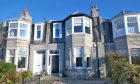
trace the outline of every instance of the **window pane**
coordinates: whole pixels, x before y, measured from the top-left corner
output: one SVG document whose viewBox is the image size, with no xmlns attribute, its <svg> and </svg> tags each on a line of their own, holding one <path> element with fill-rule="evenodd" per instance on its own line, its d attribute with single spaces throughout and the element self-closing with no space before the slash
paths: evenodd
<svg viewBox="0 0 140 84">
<path fill-rule="evenodd" d="M 85 33 L 91 34 L 90 33 L 90 27 L 85 26 Z"/>
<path fill-rule="evenodd" d="M 22 30 L 21 28 L 20 33 L 20 37 L 26 37 L 27 35 L 27 30 Z"/>
<path fill-rule="evenodd" d="M 55 33 L 56 37 L 59 37 L 60 34 L 59 29 L 56 29 Z"/>
<path fill-rule="evenodd" d="M 135 23 L 127 23 L 128 27 L 128 32 L 131 33 L 138 33 L 138 23 L 137 22 Z"/>
<path fill-rule="evenodd" d="M 37 31 L 41 31 L 41 26 L 39 24 L 37 27 Z"/>
<path fill-rule="evenodd" d="M 10 29 L 10 37 L 13 37 L 17 36 L 17 29 Z"/>
<path fill-rule="evenodd" d="M 18 28 L 18 23 L 10 23 L 10 28 Z"/>
<path fill-rule="evenodd" d="M 59 50 L 49 50 L 50 54 L 59 54 Z"/>
<path fill-rule="evenodd" d="M 23 23 L 20 23 L 20 28 L 22 28 L 27 29 L 28 27 L 28 25 Z"/>
<path fill-rule="evenodd" d="M 83 32 L 82 26 L 74 26 L 74 32 Z"/>
<path fill-rule="evenodd" d="M 38 39 L 41 38 L 41 31 L 37 31 L 37 37 Z"/>
<path fill-rule="evenodd" d="M 82 18 L 75 18 L 74 21 L 74 23 L 82 23 Z"/>
<path fill-rule="evenodd" d="M 82 62 L 82 57 L 76 57 L 76 67 L 83 67 Z"/>
</svg>

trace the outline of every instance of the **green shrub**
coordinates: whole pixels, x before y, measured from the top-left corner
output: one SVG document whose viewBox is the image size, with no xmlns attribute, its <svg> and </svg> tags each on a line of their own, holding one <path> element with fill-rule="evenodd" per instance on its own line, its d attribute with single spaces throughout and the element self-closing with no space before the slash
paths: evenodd
<svg viewBox="0 0 140 84">
<path fill-rule="evenodd" d="M 3 61 L 0 61 L 0 73 L 5 74 L 11 72 L 15 72 L 16 70 L 16 65 L 12 63 L 7 63 Z"/>
<path fill-rule="evenodd" d="M 32 77 L 32 72 L 28 70 L 29 71 L 23 71 L 22 74 L 22 78 L 28 78 Z"/>
</svg>

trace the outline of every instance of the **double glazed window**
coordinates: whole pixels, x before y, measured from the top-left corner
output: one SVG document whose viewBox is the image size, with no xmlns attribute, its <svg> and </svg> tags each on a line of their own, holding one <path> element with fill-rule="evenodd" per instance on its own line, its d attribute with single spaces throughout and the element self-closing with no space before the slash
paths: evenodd
<svg viewBox="0 0 140 84">
<path fill-rule="evenodd" d="M 9 52 L 9 59 L 10 63 L 14 63 L 15 55 L 15 49 L 10 49 L 8 50 Z"/>
<path fill-rule="evenodd" d="M 127 21 L 128 33 L 138 33 L 138 26 L 137 17 L 127 17 Z"/>
<path fill-rule="evenodd" d="M 26 38 L 28 35 L 28 24 L 17 22 L 13 22 L 9 23 L 9 37 L 22 37 Z"/>
<path fill-rule="evenodd" d="M 19 49 L 18 62 L 18 68 L 25 68 L 26 64 L 27 56 L 27 50 L 21 49 L 20 51 Z"/>
<path fill-rule="evenodd" d="M 83 47 L 76 47 L 75 49 L 74 47 L 74 52 L 75 60 L 76 64 L 75 65 L 76 68 L 83 68 L 84 60 L 84 51 Z"/>
<path fill-rule="evenodd" d="M 53 23 L 53 38 L 62 38 L 62 23 Z"/>
<path fill-rule="evenodd" d="M 90 20 L 89 19 L 85 19 L 85 33 L 90 34 L 91 34 L 91 33 L 90 26 L 91 28 Z"/>
</svg>

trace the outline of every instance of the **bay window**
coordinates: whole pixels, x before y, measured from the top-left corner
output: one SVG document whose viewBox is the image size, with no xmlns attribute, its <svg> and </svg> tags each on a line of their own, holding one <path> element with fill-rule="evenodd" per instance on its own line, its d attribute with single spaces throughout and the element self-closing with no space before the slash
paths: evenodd
<svg viewBox="0 0 140 84">
<path fill-rule="evenodd" d="M 27 50 L 21 49 L 19 50 L 18 61 L 18 68 L 25 68 L 27 59 Z"/>
<path fill-rule="evenodd" d="M 53 23 L 53 38 L 62 38 L 62 23 Z"/>
<path fill-rule="evenodd" d="M 128 33 L 138 33 L 138 26 L 137 17 L 127 17 L 127 21 Z"/>
<path fill-rule="evenodd" d="M 15 38 L 16 37 L 27 38 L 28 34 L 28 29 L 29 31 L 28 24 L 23 22 L 19 22 L 15 21 L 16 22 L 9 22 L 9 30 L 8 37 L 13 38 L 14 37 Z"/>
<path fill-rule="evenodd" d="M 83 47 L 76 47 L 75 49 L 74 47 L 74 51 L 75 61 L 75 68 L 83 68 L 84 66 L 84 51 Z"/>
</svg>

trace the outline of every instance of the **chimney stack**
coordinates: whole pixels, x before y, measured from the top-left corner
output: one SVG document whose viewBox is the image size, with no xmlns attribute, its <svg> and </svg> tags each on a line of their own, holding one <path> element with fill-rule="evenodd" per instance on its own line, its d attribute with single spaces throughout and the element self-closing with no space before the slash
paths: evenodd
<svg viewBox="0 0 140 84">
<path fill-rule="evenodd" d="M 92 5 L 91 12 L 91 16 L 94 18 L 99 16 L 99 11 L 97 6 L 95 4 L 93 7 Z"/>
</svg>

